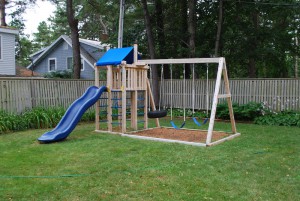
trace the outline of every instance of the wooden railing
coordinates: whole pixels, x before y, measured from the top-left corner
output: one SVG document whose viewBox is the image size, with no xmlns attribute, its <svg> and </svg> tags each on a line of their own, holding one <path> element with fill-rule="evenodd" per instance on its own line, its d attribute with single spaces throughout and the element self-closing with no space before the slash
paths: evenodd
<svg viewBox="0 0 300 201">
<path fill-rule="evenodd" d="M 0 109 L 10 112 L 21 112 L 28 108 L 40 106 L 61 106 L 67 108 L 71 103 L 82 95 L 89 86 L 94 85 L 94 80 L 71 80 L 49 79 L 30 79 L 8 78 L 0 78 Z M 300 79 L 231 79 L 230 84 L 233 103 L 244 104 L 252 101 L 257 103 L 265 102 L 279 110 L 282 108 L 300 110 Z M 162 95 L 161 93 L 162 106 L 171 107 L 171 99 L 174 108 L 183 108 L 185 103 L 185 108 L 192 108 L 193 104 L 193 98 L 192 94 L 193 84 L 192 80 L 186 80 L 185 89 L 183 87 L 184 85 L 183 80 L 165 80 L 162 84 Z M 203 109 L 210 108 L 215 84 L 215 80 L 208 80 L 208 85 L 206 80 L 195 80 L 195 103 L 194 105 L 196 109 Z M 105 85 L 107 81 L 102 81 L 99 86 Z M 221 86 L 221 94 L 224 90 L 224 86 Z M 171 94 L 171 87 L 173 87 L 173 94 Z M 207 91 L 208 93 L 208 102 L 207 99 Z"/>
</svg>

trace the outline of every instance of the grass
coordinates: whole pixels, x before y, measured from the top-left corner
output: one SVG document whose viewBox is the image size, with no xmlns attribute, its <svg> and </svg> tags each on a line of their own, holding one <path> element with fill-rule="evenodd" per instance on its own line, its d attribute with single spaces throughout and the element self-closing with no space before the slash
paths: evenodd
<svg viewBox="0 0 300 201">
<path fill-rule="evenodd" d="M 40 144 L 35 140 L 47 130 L 32 130 L 0 135 L 0 200 L 158 200 L 276 200 L 300 200 L 300 132 L 299 128 L 254 125 L 250 124 L 237 124 L 238 131 L 242 133 L 240 137 L 213 147 L 206 148 L 184 145 L 140 140 L 123 137 L 116 135 L 101 134 L 93 132 L 95 124 L 80 124 L 64 142 L 49 144 Z M 228 123 L 217 123 L 216 127 L 222 129 L 231 128 Z M 162 124 L 169 122 L 163 120 Z"/>
</svg>

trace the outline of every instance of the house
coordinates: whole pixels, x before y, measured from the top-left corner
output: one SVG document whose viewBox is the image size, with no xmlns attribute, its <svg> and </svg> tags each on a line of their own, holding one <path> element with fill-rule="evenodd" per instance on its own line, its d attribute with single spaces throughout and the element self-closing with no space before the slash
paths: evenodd
<svg viewBox="0 0 300 201">
<path fill-rule="evenodd" d="M 72 43 L 71 38 L 65 35 L 62 35 L 55 41 L 49 46 L 31 55 L 30 56 L 32 62 L 27 68 L 32 70 L 37 73 L 42 74 L 48 73 L 52 71 L 69 70 L 71 71 L 73 67 L 73 60 Z M 84 39 L 79 39 L 80 45 L 81 63 L 82 61 L 81 70 L 81 79 L 94 79 L 94 64 L 105 52 L 105 45 L 102 45 L 101 42 Z"/>
<path fill-rule="evenodd" d="M 16 75 L 15 62 L 15 40 L 17 34 L 18 36 L 19 31 L 13 28 L 6 27 L 2 26 L 0 26 L 0 76 L 14 76 Z"/>
</svg>

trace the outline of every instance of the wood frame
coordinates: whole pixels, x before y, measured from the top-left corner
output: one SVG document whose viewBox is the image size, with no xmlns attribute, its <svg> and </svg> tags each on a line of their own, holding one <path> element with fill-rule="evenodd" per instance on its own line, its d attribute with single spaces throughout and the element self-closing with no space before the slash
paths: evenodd
<svg viewBox="0 0 300 201">
<path fill-rule="evenodd" d="M 118 113 L 122 117 L 118 119 L 121 129 L 121 133 L 126 133 L 127 129 L 126 117 L 127 101 L 127 94 L 130 94 L 131 122 L 130 127 L 135 130 L 138 130 L 138 92 L 140 91 L 144 93 L 143 97 L 144 101 L 143 106 L 144 104 L 144 115 L 143 119 L 144 123 L 144 129 L 148 129 L 148 119 L 147 115 L 148 111 L 148 94 L 152 97 L 150 100 L 150 105 L 155 111 L 155 106 L 150 87 L 148 84 L 147 71 L 149 68 L 147 64 L 137 64 L 137 45 L 134 46 L 134 64 L 127 64 L 126 61 L 122 61 L 120 65 L 114 67 L 109 65 L 105 66 L 95 66 L 95 85 L 99 87 L 99 69 L 107 69 L 107 85 L 108 91 L 107 100 L 108 98 L 107 107 L 107 126 L 108 130 L 104 132 L 115 133 L 119 133 L 113 131 L 112 122 L 113 124 L 112 113 L 112 92 L 118 93 L 118 99 L 121 99 L 121 104 L 117 104 L 122 107 L 118 109 Z M 96 123 L 95 130 L 100 132 L 100 123 L 99 119 L 100 111 L 100 105 L 99 100 L 96 104 Z M 159 126 L 159 122 L 157 118 L 156 125 Z"/>
<path fill-rule="evenodd" d="M 137 55 L 137 45 L 134 45 L 134 64 L 128 64 L 124 61 L 114 70 L 112 66 L 106 66 L 107 72 L 108 101 L 107 114 L 108 112 L 107 123 L 108 131 L 100 131 L 99 116 L 99 103 L 96 104 L 96 131 L 101 132 L 107 132 L 115 134 L 118 133 L 124 136 L 147 139 L 153 140 L 157 140 L 156 138 L 142 137 L 137 137 L 126 133 L 126 116 L 127 92 L 130 92 L 131 98 L 131 128 L 138 131 L 138 114 L 137 110 L 138 96 L 138 91 L 144 91 L 144 122 L 145 120 L 144 129 L 148 129 L 147 107 L 149 103 L 152 110 L 156 110 L 154 101 L 149 81 L 147 77 L 147 70 L 149 69 L 148 65 L 153 64 L 183 64 L 190 63 L 188 64 L 201 63 L 214 63 L 218 64 L 218 68 L 215 87 L 212 103 L 212 105 L 209 126 L 207 132 L 206 143 L 187 143 L 174 140 L 163 140 L 159 139 L 158 141 L 165 141 L 176 142 L 198 146 L 211 146 L 235 138 L 241 134 L 237 132 L 234 117 L 230 90 L 225 59 L 224 57 L 214 58 L 198 58 L 176 59 L 165 59 L 143 60 L 138 60 Z M 232 135 L 212 143 L 213 132 L 217 106 L 218 102 L 220 98 L 226 98 L 228 105 L 231 125 Z M 114 132 L 112 126 L 112 112 L 111 93 L 112 91 L 121 93 L 122 107 L 121 112 L 122 116 L 121 123 L 121 132 Z M 99 69 L 104 67 L 95 66 L 95 85 L 99 87 Z M 222 80 L 222 75 L 225 86 L 225 94 L 219 94 Z M 156 119 L 156 126 L 160 128 L 159 119 Z M 150 101 L 148 104 L 148 96 Z"/>
<path fill-rule="evenodd" d="M 218 64 L 218 68 L 214 93 L 212 104 L 209 126 L 207 133 L 207 137 L 205 145 L 208 146 L 214 145 L 220 143 L 229 139 L 231 139 L 240 135 L 241 134 L 237 132 L 235 122 L 230 90 L 229 83 L 225 59 L 223 56 L 218 58 L 197 58 L 175 59 L 164 59 L 142 60 L 138 60 L 138 64 L 142 65 L 143 64 L 181 64 L 210 63 L 214 63 Z M 216 142 L 212 142 L 213 131 L 218 100 L 222 98 L 226 98 L 229 110 L 230 120 L 231 124 L 231 128 L 233 135 L 230 136 Z M 221 94 L 219 93 L 221 85 L 222 79 L 222 75 L 224 80 L 225 86 L 225 94 Z"/>
</svg>

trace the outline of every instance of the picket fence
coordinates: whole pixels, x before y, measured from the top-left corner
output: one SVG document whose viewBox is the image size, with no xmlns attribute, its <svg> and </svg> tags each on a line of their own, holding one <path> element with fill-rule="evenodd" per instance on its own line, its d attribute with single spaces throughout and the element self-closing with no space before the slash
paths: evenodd
<svg viewBox="0 0 300 201">
<path fill-rule="evenodd" d="M 233 103 L 242 104 L 253 102 L 261 103 L 273 110 L 279 111 L 280 110 L 286 110 L 290 109 L 295 110 L 300 110 L 300 79 L 231 79 L 229 82 Z M 162 106 L 178 108 L 182 108 L 186 105 L 186 108 L 193 108 L 203 110 L 210 109 L 211 107 L 215 84 L 215 80 L 195 80 L 195 82 L 186 79 L 185 84 L 183 80 L 167 80 L 162 83 L 162 102 Z M 225 94 L 225 89 L 223 82 L 220 89 L 220 94 Z M 193 97 L 193 84 L 195 87 L 195 94 Z M 186 89 L 182 89 L 184 85 Z"/>
<path fill-rule="evenodd" d="M 72 80 L 50 79 L 32 79 L 10 78 L 0 78 L 0 110 L 4 110 L 10 112 L 19 113 L 23 111 L 27 108 L 31 108 L 39 106 L 45 107 L 54 106 L 61 106 L 66 108 L 75 100 L 82 95 L 89 86 L 94 85 L 94 80 Z M 300 79 L 231 79 L 230 85 L 233 103 L 244 104 L 251 102 L 264 103 L 274 109 L 287 109 L 300 110 Z M 192 80 L 185 80 L 172 80 L 166 80 L 161 83 L 161 106 L 179 108 L 192 108 L 204 110 L 211 107 L 212 97 L 214 92 L 215 80 L 195 80 L 194 84 L 195 88 L 195 98 L 193 98 L 193 84 Z M 224 86 L 222 86 L 220 93 L 224 93 Z M 99 84 L 105 85 L 105 80 Z"/>
</svg>

